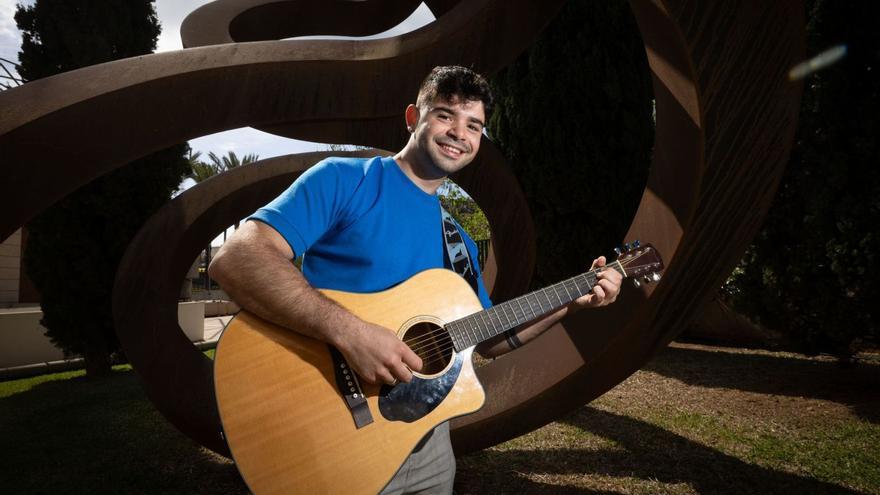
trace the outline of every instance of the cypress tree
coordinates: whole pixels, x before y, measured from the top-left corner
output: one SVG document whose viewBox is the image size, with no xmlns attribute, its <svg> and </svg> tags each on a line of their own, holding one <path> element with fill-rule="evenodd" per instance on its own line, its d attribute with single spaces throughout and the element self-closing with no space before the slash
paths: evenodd
<svg viewBox="0 0 880 495">
<path fill-rule="evenodd" d="M 44 325 L 51 340 L 68 354 L 81 354 L 85 358 L 87 373 L 91 376 L 109 373 L 111 356 L 120 349 L 113 327 L 110 294 L 118 264 L 130 240 L 149 216 L 167 201 L 189 170 L 186 154 L 188 145 L 180 144 L 140 159 L 90 183 L 42 213 L 28 224 L 29 235 L 24 255 L 25 269 L 40 293 Z M 152 0 L 38 0 L 30 6 L 18 5 L 15 16 L 16 23 L 24 35 L 19 55 L 21 76 L 28 81 L 90 65 L 151 53 L 155 48 L 160 29 Z"/>
<path fill-rule="evenodd" d="M 813 55 L 844 43 L 849 53 L 840 62 L 806 78 L 797 138 L 778 192 L 761 231 L 724 289 L 727 300 L 738 310 L 764 326 L 784 333 L 797 350 L 810 354 L 829 352 L 846 362 L 864 346 L 877 345 L 880 287 L 880 173 L 877 165 L 880 148 L 877 137 L 880 132 L 880 34 L 875 25 L 880 12 L 880 2 L 840 2 L 817 0 L 808 3 L 807 50 Z"/>
<path fill-rule="evenodd" d="M 653 141 L 652 90 L 644 47 L 627 1 L 568 1 L 536 42 L 511 65 L 492 79 L 497 105 L 489 124 L 490 135 L 506 154 L 529 202 L 536 226 L 538 255 L 534 285 L 540 287 L 585 271 L 594 257 L 610 251 L 622 238 L 635 212 L 646 181 Z"/>
</svg>

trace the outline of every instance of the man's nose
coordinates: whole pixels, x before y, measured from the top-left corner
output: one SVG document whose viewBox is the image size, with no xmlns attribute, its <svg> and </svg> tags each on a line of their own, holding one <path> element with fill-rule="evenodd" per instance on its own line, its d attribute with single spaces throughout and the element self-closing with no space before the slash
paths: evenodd
<svg viewBox="0 0 880 495">
<path fill-rule="evenodd" d="M 450 126 L 447 134 L 456 139 L 461 140 L 464 136 L 464 130 L 465 126 L 461 123 L 455 120 Z"/>
</svg>

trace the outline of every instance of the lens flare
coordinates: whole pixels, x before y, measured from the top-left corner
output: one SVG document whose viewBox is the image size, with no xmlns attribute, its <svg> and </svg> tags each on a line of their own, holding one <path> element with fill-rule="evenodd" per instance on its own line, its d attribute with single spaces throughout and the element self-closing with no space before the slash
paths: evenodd
<svg viewBox="0 0 880 495">
<path fill-rule="evenodd" d="M 795 66 L 789 71 L 789 80 L 794 81 L 799 80 L 804 78 L 810 74 L 825 68 L 841 60 L 847 54 L 847 46 L 841 44 L 830 48 L 820 53 L 814 57 Z"/>
</svg>

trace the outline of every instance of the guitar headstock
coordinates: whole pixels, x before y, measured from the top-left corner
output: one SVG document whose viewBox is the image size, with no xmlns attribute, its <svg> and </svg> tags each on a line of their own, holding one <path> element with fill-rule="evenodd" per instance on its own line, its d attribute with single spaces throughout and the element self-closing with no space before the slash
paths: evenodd
<svg viewBox="0 0 880 495">
<path fill-rule="evenodd" d="M 619 262 L 627 277 L 632 278 L 636 287 L 640 286 L 639 278 L 646 282 L 655 282 L 659 281 L 661 277 L 660 273 L 664 268 L 663 262 L 657 250 L 650 244 L 641 245 L 638 240 L 615 249 L 618 256 L 617 262 Z"/>
</svg>

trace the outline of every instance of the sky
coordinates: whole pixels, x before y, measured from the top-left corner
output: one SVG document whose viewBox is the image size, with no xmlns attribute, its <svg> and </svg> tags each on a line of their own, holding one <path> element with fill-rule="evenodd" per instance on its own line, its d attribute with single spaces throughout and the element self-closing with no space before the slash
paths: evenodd
<svg viewBox="0 0 880 495">
<path fill-rule="evenodd" d="M 261 159 L 288 154 L 327 149 L 326 145 L 285 138 L 262 132 L 248 127 L 205 136 L 190 141 L 190 146 L 205 155 L 212 151 L 221 156 L 232 150 L 240 157 L 246 154 L 257 154 Z M 162 52 L 183 49 L 179 32 L 182 21 L 192 11 L 212 0 L 156 0 L 155 5 L 162 30 L 157 45 L 157 52 Z M 16 4 L 32 5 L 35 0 L 0 0 L 0 57 L 17 63 L 21 40 L 21 36 L 15 24 L 14 15 Z M 365 39 L 395 36 L 418 28 L 434 20 L 433 15 L 423 3 L 406 21 L 388 31 Z"/>
</svg>

